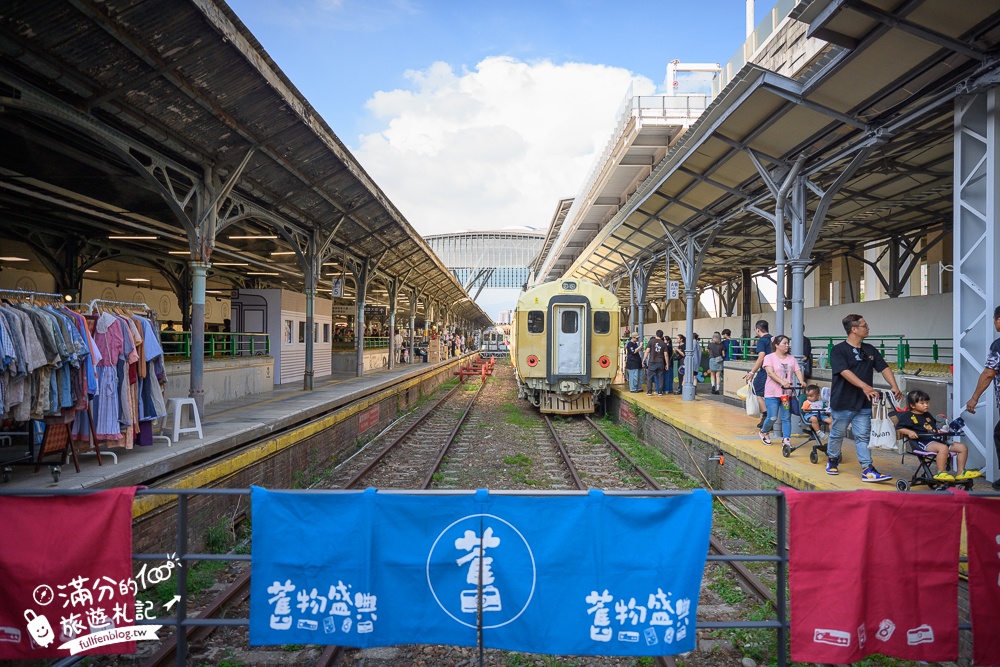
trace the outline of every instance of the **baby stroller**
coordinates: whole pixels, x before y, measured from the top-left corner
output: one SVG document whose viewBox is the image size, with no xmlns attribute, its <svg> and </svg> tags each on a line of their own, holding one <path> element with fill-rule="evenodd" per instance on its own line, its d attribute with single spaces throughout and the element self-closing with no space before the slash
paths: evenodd
<svg viewBox="0 0 1000 667">
<path fill-rule="evenodd" d="M 934 479 L 934 473 L 931 469 L 931 465 L 935 463 L 936 454 L 924 449 L 924 445 L 930 442 L 940 442 L 950 446 L 954 438 L 965 434 L 963 430 L 965 424 L 964 420 L 960 417 L 950 423 L 947 430 L 938 431 L 937 433 L 919 434 L 917 440 L 908 440 L 909 448 L 905 441 L 902 446 L 902 457 L 901 462 L 905 462 L 907 456 L 912 456 L 918 461 L 918 467 L 909 481 L 901 478 L 896 482 L 897 490 L 906 491 L 916 486 L 925 485 L 934 490 L 943 491 L 953 487 L 963 488 L 968 491 L 972 490 L 974 480 L 970 479 L 947 482 Z M 946 467 L 946 471 L 953 472 L 957 466 L 956 462 L 957 454 L 949 451 Z"/>
<path fill-rule="evenodd" d="M 807 436 L 805 440 L 795 446 L 783 445 L 782 450 L 782 455 L 787 458 L 792 452 L 805 445 L 813 442 L 809 456 L 810 462 L 814 464 L 819 462 L 819 452 L 827 453 L 827 445 L 825 440 L 826 432 L 816 431 L 810 423 L 809 418 L 817 415 L 822 426 L 824 417 L 830 416 L 829 402 L 831 389 L 824 386 L 821 390 L 821 398 L 826 406 L 823 410 L 816 411 L 810 410 L 799 410 L 799 417 L 802 428 Z M 799 396 L 800 406 L 805 402 Z M 843 455 L 837 457 L 838 465 Z"/>
</svg>

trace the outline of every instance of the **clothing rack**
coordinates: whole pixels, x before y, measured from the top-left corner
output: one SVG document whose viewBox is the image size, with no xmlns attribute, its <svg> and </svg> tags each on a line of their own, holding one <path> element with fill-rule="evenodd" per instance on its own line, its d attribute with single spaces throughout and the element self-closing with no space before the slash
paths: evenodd
<svg viewBox="0 0 1000 667">
<path fill-rule="evenodd" d="M 149 308 L 147 304 L 139 302 L 125 302 L 101 299 L 94 299 L 88 304 L 88 314 L 93 314 L 96 306 L 107 306 L 120 307 L 135 310 L 140 310 L 155 316 L 155 311 Z"/>
<path fill-rule="evenodd" d="M 0 289 L 0 294 L 5 294 L 23 297 L 28 297 L 30 303 L 34 303 L 34 297 L 39 296 L 62 302 L 63 295 L 58 293 L 48 293 L 15 289 Z"/>
</svg>

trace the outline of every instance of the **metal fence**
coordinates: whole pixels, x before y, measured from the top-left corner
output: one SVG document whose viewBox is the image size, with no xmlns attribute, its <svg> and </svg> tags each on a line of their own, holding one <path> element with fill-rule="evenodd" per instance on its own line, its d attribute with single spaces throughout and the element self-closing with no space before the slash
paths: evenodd
<svg viewBox="0 0 1000 667">
<path fill-rule="evenodd" d="M 774 614 L 772 618 L 750 621 L 696 621 L 695 629 L 767 629 L 776 631 L 775 663 L 780 667 L 788 665 L 788 635 L 790 627 L 787 594 L 787 506 L 784 494 L 779 491 L 762 490 L 728 491 L 710 490 L 712 498 L 755 497 L 773 498 L 775 503 L 775 553 L 770 555 L 731 553 L 727 555 L 707 554 L 707 562 L 755 562 L 774 563 L 776 569 Z M 250 489 L 138 489 L 136 497 L 151 495 L 176 497 L 177 540 L 175 553 L 133 553 L 133 560 L 141 563 L 171 561 L 178 562 L 186 566 L 202 561 L 253 562 L 250 554 L 214 554 L 189 551 L 189 500 L 194 496 L 249 496 Z M 179 600 L 176 616 L 136 621 L 142 625 L 174 626 L 176 641 L 176 665 L 184 667 L 188 656 L 187 629 L 205 626 L 249 626 L 249 618 L 192 618 L 187 616 L 187 583 L 189 567 L 178 567 L 176 571 Z M 97 490 L 71 490 L 37 489 L 17 491 L 0 491 L 0 496 L 74 496 L 92 493 Z M 641 497 L 686 495 L 689 491 L 605 491 L 609 495 Z M 586 496 L 586 491 L 539 492 L 535 491 L 490 491 L 498 495 L 560 496 L 575 495 Z M 382 493 L 398 493 L 420 495 L 454 495 L 456 491 L 409 491 L 383 490 Z M 86 657 L 80 656 L 53 663 L 62 667 L 76 664 Z M 959 623 L 960 631 L 971 632 L 971 622 Z M 332 490 L 321 493 L 356 493 L 356 491 Z M 318 491 L 300 491 L 314 495 Z M 961 562 L 966 563 L 968 558 L 962 557 Z"/>
<path fill-rule="evenodd" d="M 237 333 L 221 332 L 221 333 L 204 333 L 204 353 L 206 357 L 270 356 L 270 335 L 265 333 Z M 189 361 L 191 357 L 192 340 L 190 331 L 161 331 L 161 342 L 165 356 L 175 358 L 179 357 Z"/>
</svg>

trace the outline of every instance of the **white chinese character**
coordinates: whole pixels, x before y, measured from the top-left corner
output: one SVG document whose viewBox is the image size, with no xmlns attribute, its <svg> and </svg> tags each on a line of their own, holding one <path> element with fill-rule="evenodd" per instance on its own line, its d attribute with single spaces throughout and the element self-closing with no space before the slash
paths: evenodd
<svg viewBox="0 0 1000 667">
<path fill-rule="evenodd" d="M 287 579 L 284 585 L 277 581 L 265 590 L 274 597 L 268 599 L 269 604 L 275 605 L 274 613 L 270 617 L 270 625 L 271 629 L 280 630 L 286 630 L 290 628 L 292 624 L 291 607 L 291 599 L 286 595 L 297 588 Z"/>
</svg>

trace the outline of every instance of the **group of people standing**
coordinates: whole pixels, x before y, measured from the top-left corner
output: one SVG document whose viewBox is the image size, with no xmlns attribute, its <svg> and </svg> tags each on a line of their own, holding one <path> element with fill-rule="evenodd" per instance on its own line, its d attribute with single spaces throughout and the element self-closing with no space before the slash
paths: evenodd
<svg viewBox="0 0 1000 667">
<path fill-rule="evenodd" d="M 626 329 L 628 340 L 625 345 L 625 369 L 631 393 L 641 393 L 643 382 L 642 372 L 645 368 L 647 395 L 665 395 L 669 393 L 681 394 L 680 388 L 674 391 L 674 364 L 677 364 L 678 384 L 683 384 L 685 374 L 686 336 L 678 333 L 676 345 L 659 329 L 643 346 L 638 332 L 630 332 Z M 723 362 L 731 359 L 738 341 L 731 338 L 731 330 L 725 329 L 721 332 L 715 332 L 711 341 L 707 346 L 709 356 L 708 369 L 711 376 L 713 394 L 721 394 Z M 695 334 L 696 358 L 700 363 L 701 355 L 700 342 Z"/>
</svg>

